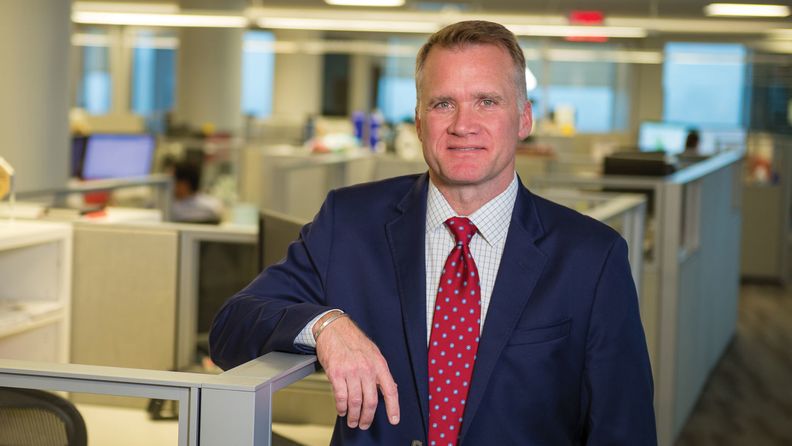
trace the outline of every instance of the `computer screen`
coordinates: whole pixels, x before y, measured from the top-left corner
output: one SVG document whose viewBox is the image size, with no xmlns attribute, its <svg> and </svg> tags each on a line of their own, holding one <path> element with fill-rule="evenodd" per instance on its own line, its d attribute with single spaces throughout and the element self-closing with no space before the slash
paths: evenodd
<svg viewBox="0 0 792 446">
<path fill-rule="evenodd" d="M 726 150 L 744 148 L 746 143 L 746 134 L 745 130 L 737 128 L 705 128 L 700 131 L 700 140 L 698 152 L 703 155 L 711 155 Z"/>
<path fill-rule="evenodd" d="M 685 142 L 688 131 L 688 126 L 682 124 L 659 122 L 643 122 L 640 126 L 638 147 L 642 152 L 663 151 L 667 153 L 676 154 L 683 152 L 685 147 Z"/>
<path fill-rule="evenodd" d="M 82 175 L 83 179 L 98 179 L 132 177 L 147 175 L 150 173 L 155 146 L 155 141 L 153 135 L 143 134 L 94 134 L 89 136 L 85 150 Z"/>
</svg>

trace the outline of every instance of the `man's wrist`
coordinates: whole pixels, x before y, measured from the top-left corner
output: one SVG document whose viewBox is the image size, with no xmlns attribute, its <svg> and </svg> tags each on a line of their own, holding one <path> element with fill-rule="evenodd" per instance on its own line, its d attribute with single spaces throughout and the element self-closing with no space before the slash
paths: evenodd
<svg viewBox="0 0 792 446">
<path fill-rule="evenodd" d="M 326 323 L 332 319 L 333 320 L 345 314 L 342 310 L 336 309 L 330 311 L 325 314 L 318 320 L 314 324 L 311 330 L 314 340 L 316 340 L 323 329 L 327 327 Z"/>
</svg>

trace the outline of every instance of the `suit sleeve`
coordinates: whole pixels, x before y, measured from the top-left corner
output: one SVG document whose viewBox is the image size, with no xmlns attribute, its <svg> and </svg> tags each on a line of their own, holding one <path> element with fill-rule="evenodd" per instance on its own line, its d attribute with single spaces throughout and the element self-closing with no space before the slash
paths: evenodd
<svg viewBox="0 0 792 446">
<path fill-rule="evenodd" d="M 271 351 L 280 351 L 300 353 L 313 353 L 312 349 L 294 343 L 296 336 L 316 315 L 333 308 L 326 306 L 325 285 L 333 237 L 333 193 L 331 191 L 313 222 L 302 228 L 299 238 L 289 246 L 286 259 L 266 269 L 246 287 L 227 301 L 214 318 L 209 338 L 211 359 L 220 367 L 227 370 Z"/>
<path fill-rule="evenodd" d="M 601 271 L 592 307 L 586 351 L 586 387 L 588 399 L 588 419 L 586 425 L 587 445 L 621 445 L 640 446 L 657 444 L 653 402 L 653 382 L 645 338 L 639 315 L 638 301 L 628 262 L 626 242 L 619 236 L 612 246 Z"/>
</svg>

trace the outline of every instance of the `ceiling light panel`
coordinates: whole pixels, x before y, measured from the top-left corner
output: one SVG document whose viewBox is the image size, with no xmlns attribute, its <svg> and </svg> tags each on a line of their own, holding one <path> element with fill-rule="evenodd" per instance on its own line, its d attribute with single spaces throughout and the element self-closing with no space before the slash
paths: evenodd
<svg viewBox="0 0 792 446">
<path fill-rule="evenodd" d="M 143 26 L 186 27 L 204 27 L 241 28 L 247 26 L 248 21 L 244 16 L 197 14 L 161 14 L 139 13 L 111 12 L 83 11 L 73 11 L 72 19 L 75 23 L 88 24 Z"/>
<path fill-rule="evenodd" d="M 737 17 L 786 17 L 790 15 L 790 7 L 782 5 L 760 4 L 745 4 L 723 3 L 713 3 L 705 6 L 704 11 L 707 16 L 716 17 L 722 16 Z"/>
<path fill-rule="evenodd" d="M 404 0 L 324 0 L 328 5 L 339 6 L 375 7 L 396 7 L 403 6 L 405 2 Z"/>
</svg>

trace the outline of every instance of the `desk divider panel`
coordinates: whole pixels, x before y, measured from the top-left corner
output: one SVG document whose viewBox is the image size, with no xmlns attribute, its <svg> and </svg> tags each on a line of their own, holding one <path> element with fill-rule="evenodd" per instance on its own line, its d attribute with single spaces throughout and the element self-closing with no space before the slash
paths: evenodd
<svg viewBox="0 0 792 446">
<path fill-rule="evenodd" d="M 169 228 L 109 226 L 77 223 L 74 227 L 74 260 L 72 326 L 72 363 L 163 370 L 173 370 L 175 354 L 178 247 L 178 230 Z"/>
</svg>

